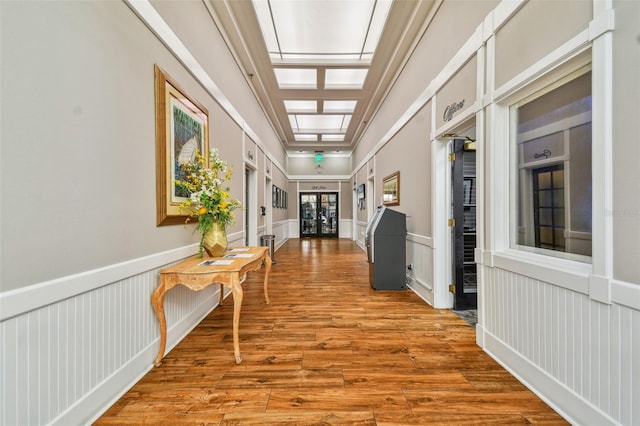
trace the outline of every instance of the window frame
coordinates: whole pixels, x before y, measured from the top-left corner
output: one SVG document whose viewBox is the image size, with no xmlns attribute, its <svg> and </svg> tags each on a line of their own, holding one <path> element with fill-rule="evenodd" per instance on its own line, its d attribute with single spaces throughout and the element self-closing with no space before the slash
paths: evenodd
<svg viewBox="0 0 640 426">
<path fill-rule="evenodd" d="M 506 100 L 500 104 L 508 116 L 508 136 L 507 140 L 509 156 L 508 163 L 510 182 L 508 190 L 508 206 L 509 216 L 507 222 L 510 226 L 506 232 L 506 248 L 519 252 L 534 254 L 552 259 L 567 260 L 589 265 L 593 264 L 593 255 L 589 256 L 518 244 L 519 210 L 519 199 L 521 180 L 519 162 L 519 149 L 516 112 L 518 108 L 592 71 L 591 63 L 577 65 L 567 64 L 558 68 L 556 73 L 550 73 L 547 77 L 536 80 L 532 82 L 513 94 Z M 562 156 L 553 159 L 549 164 L 563 164 L 565 168 L 565 184 L 568 180 L 570 172 L 569 159 L 566 149 Z M 574 116 L 565 120 L 580 125 L 584 119 L 579 116 Z M 593 97 L 593 74 L 592 72 L 591 91 Z M 559 122 L 553 122 L 548 127 L 553 127 Z M 595 118 L 591 111 L 591 124 Z M 594 184 L 594 176 L 592 172 L 592 187 Z M 593 133 L 592 135 L 592 152 L 593 148 Z M 569 187 L 565 185 L 568 194 Z M 592 207 L 592 222 L 594 217 Z M 561 129 L 565 131 L 569 129 Z"/>
<path fill-rule="evenodd" d="M 527 101 L 559 86 L 581 73 L 592 70 L 592 93 L 593 103 L 597 102 L 594 91 L 598 83 L 592 65 L 592 51 L 590 46 L 582 46 L 571 55 L 555 62 L 554 66 L 545 68 L 539 72 L 528 72 L 521 76 L 498 88 L 494 88 L 492 100 L 487 106 L 486 112 L 489 120 L 487 131 L 490 146 L 487 159 L 489 163 L 488 173 L 489 221 L 490 232 L 487 243 L 490 251 L 484 258 L 483 263 L 491 267 L 495 267 L 585 294 L 589 294 L 589 283 L 597 262 L 596 240 L 598 233 L 596 212 L 592 215 L 593 249 L 591 262 L 576 260 L 570 256 L 550 256 L 545 252 L 522 246 L 515 248 L 511 243 L 511 223 L 517 216 L 517 204 L 511 201 L 517 185 L 517 167 L 512 165 L 517 145 L 513 143 L 517 129 L 512 122 L 514 117 L 510 113 L 510 107 Z M 592 182 L 597 182 L 597 163 L 605 160 L 594 157 L 598 143 L 595 131 L 592 135 L 592 151 L 594 155 Z M 592 110 L 592 125 L 602 119 Z M 597 199 L 593 197 L 594 207 Z"/>
</svg>

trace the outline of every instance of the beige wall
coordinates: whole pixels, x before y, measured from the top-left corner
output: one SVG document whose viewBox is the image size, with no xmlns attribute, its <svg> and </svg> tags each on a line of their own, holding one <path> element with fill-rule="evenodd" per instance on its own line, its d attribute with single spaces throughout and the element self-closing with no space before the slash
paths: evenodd
<svg viewBox="0 0 640 426">
<path fill-rule="evenodd" d="M 297 191 L 297 181 L 289 181 L 285 189 L 288 193 L 288 199 L 287 218 L 291 220 L 298 218 L 299 208 L 299 197 Z"/>
<path fill-rule="evenodd" d="M 497 33 L 495 38 L 496 52 L 495 79 L 496 88 L 505 83 L 555 49 L 587 27 L 593 16 L 593 6 L 591 1 L 562 0 L 546 1 L 537 0 L 527 2 Z"/>
<path fill-rule="evenodd" d="M 242 150 L 237 148 L 241 146 L 243 137 L 241 128 L 233 121 L 229 117 L 217 104 L 214 104 L 214 110 L 218 112 L 213 118 L 210 123 L 210 137 L 209 142 L 211 148 L 217 148 L 221 158 L 227 161 L 233 167 L 233 171 L 231 179 L 228 183 L 233 197 L 243 201 L 244 197 L 243 183 L 244 179 L 244 163 Z M 243 227 L 243 219 L 244 211 L 239 209 L 235 211 L 235 223 L 227 228 L 228 233 L 242 231 Z"/>
<path fill-rule="evenodd" d="M 63 3 L 20 3 L 2 2 L 2 168 L 2 259 L 0 283 L 2 292 L 187 245 L 195 241 L 191 225 L 186 228 L 181 225 L 155 227 L 156 209 L 154 79 L 153 66 L 157 63 L 209 111 L 211 145 L 220 148 L 223 156 L 238 169 L 242 170 L 241 155 L 231 147 L 241 142 L 240 130 L 184 68 L 123 3 L 101 2 Z M 35 268 L 29 266 L 36 247 L 51 247 Z M 241 176 L 232 182 L 232 195 L 241 198 Z M 25 159 L 28 159 L 29 178 L 25 178 Z M 126 102 L 117 94 L 126 94 Z"/>
<path fill-rule="evenodd" d="M 427 236 L 431 236 L 431 151 L 429 134 L 431 130 L 431 109 L 430 104 L 425 107 L 387 144 L 376 154 L 376 205 L 381 205 L 382 181 L 385 177 L 396 171 L 400 171 L 400 205 L 390 207 L 390 208 L 407 214 L 407 232 Z"/>
<path fill-rule="evenodd" d="M 351 219 L 353 216 L 353 191 L 352 186 L 350 181 L 340 181 L 340 194 L 339 215 L 340 219 Z"/>
<path fill-rule="evenodd" d="M 290 176 L 303 175 L 316 175 L 316 174 L 325 176 L 338 175 L 349 175 L 351 172 L 351 158 L 343 156 L 339 157 L 329 155 L 325 155 L 320 162 L 316 161 L 314 157 L 310 156 L 306 157 L 289 157 L 287 169 Z M 317 168 L 319 164 L 321 167 Z"/>
<path fill-rule="evenodd" d="M 614 278 L 629 282 L 640 283 L 640 269 L 638 260 L 640 255 L 640 173 L 638 162 L 640 155 L 640 101 L 640 49 L 639 31 L 640 25 L 640 1 L 615 0 L 616 12 L 616 30 L 613 35 L 614 45 L 613 53 L 614 57 L 612 66 L 615 71 L 615 77 L 613 81 L 613 138 L 615 142 L 613 149 L 613 189 L 614 209 L 609 214 L 613 220 L 614 250 Z"/>
<path fill-rule="evenodd" d="M 471 108 L 476 100 L 477 74 L 477 59 L 475 55 L 452 78 L 437 94 L 436 129 L 440 128 L 457 117 L 462 115 Z"/>
</svg>

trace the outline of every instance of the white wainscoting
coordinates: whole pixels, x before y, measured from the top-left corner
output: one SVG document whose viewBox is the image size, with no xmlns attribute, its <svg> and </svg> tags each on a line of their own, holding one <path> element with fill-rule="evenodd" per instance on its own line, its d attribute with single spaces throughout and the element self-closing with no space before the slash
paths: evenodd
<svg viewBox="0 0 640 426">
<path fill-rule="evenodd" d="M 367 222 L 359 222 L 361 221 L 357 222 L 357 236 L 356 241 L 357 245 L 361 247 L 362 249 L 366 251 L 366 246 L 365 241 Z"/>
<path fill-rule="evenodd" d="M 198 244 L 116 265 L 2 294 L 2 307 L 12 306 L 12 316 L 4 314 L 0 323 L 0 394 L 0 425 L 87 424 L 92 422 L 146 373 L 152 368 L 159 344 L 159 327 L 150 302 L 151 293 L 156 288 L 159 270 L 197 251 Z M 167 351 L 171 349 L 218 305 L 219 287 L 214 285 L 200 292 L 194 292 L 179 286 L 166 293 L 164 304 L 168 330 Z M 242 233 L 229 236 L 230 245 L 242 244 Z M 64 294 L 65 298 L 53 297 L 49 304 L 37 294 Z M 69 286 L 84 289 L 73 296 L 66 293 Z M 129 276 L 114 281 L 104 280 L 124 273 Z M 22 302 L 36 299 L 38 304 Z"/>
<path fill-rule="evenodd" d="M 276 250 L 284 244 L 290 237 L 290 220 L 284 220 L 279 222 L 273 223 L 272 228 L 272 233 L 275 237 L 274 249 Z"/>
<path fill-rule="evenodd" d="M 289 219 L 288 222 L 288 228 L 287 239 L 296 238 L 300 238 L 300 225 L 297 219 Z M 283 243 L 286 241 L 284 239 Z"/>
<path fill-rule="evenodd" d="M 339 228 L 338 232 L 339 234 L 339 238 L 345 238 L 352 239 L 352 225 L 353 221 L 350 219 L 340 219 L 339 222 Z"/>
<path fill-rule="evenodd" d="M 407 246 L 406 263 L 412 265 L 412 270 L 407 270 L 407 275 L 409 288 L 411 289 L 430 305 L 434 306 L 434 285 L 433 250 L 431 238 L 409 233 L 407 236 Z"/>
<path fill-rule="evenodd" d="M 483 288 L 486 310 L 482 324 L 485 349 L 558 411 L 577 424 L 625 424 L 640 424 L 640 311 L 622 305 L 600 303 L 591 299 L 588 295 L 498 268 L 484 268 L 487 279 Z"/>
</svg>

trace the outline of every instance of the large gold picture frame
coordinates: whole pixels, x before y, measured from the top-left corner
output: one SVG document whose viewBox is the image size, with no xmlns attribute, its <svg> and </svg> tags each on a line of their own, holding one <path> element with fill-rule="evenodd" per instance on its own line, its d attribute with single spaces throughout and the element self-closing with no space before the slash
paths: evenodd
<svg viewBox="0 0 640 426">
<path fill-rule="evenodd" d="M 181 192 L 180 188 L 176 187 L 175 182 L 180 173 L 180 163 L 194 159 L 197 149 L 208 161 L 207 154 L 209 150 L 209 135 L 208 110 L 201 104 L 192 98 L 178 85 L 176 81 L 158 66 L 154 64 L 155 80 L 156 149 L 156 184 L 157 226 L 180 224 L 184 223 L 188 216 L 185 212 L 181 211 L 179 206 L 189 195 Z"/>
<path fill-rule="evenodd" d="M 400 172 L 398 171 L 388 176 L 383 179 L 383 205 L 394 206 L 400 204 Z"/>
</svg>

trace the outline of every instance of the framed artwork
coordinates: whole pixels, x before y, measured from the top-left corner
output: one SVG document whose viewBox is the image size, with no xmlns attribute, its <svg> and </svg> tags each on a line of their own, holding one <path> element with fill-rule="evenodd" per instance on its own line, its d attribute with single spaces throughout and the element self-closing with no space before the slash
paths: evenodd
<svg viewBox="0 0 640 426">
<path fill-rule="evenodd" d="M 357 204 L 359 208 L 361 210 L 365 208 L 365 201 L 366 197 L 365 192 L 365 184 L 360 184 L 357 188 Z"/>
<path fill-rule="evenodd" d="M 400 172 L 398 171 L 388 176 L 383 179 L 383 205 L 387 205 L 391 206 L 400 204 Z"/>
<path fill-rule="evenodd" d="M 192 98 L 166 73 L 159 66 L 155 65 L 155 105 L 156 127 L 156 197 L 157 211 L 156 218 L 157 226 L 183 224 L 188 216 L 180 211 L 179 206 L 189 195 L 175 185 L 175 180 L 180 178 L 180 164 L 195 159 L 195 154 L 198 149 L 205 157 L 209 150 L 209 139 L 208 110 Z"/>
</svg>

